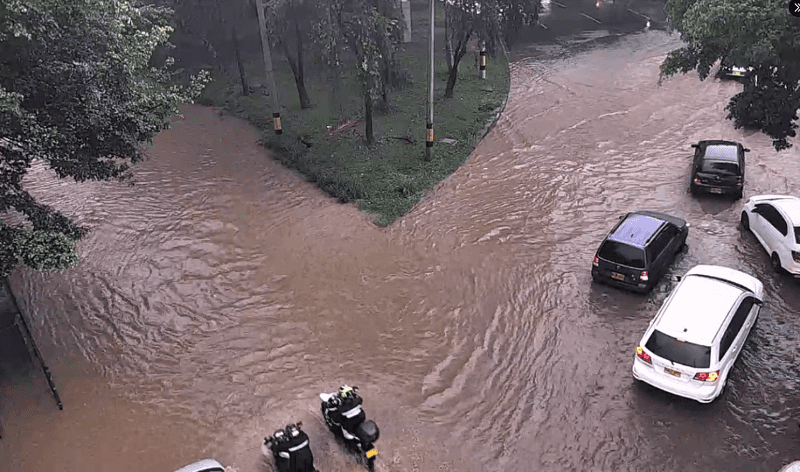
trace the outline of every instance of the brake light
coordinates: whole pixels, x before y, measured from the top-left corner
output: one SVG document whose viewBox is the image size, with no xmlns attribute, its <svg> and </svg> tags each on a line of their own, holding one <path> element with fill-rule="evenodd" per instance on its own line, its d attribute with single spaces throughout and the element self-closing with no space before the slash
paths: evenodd
<svg viewBox="0 0 800 472">
<path fill-rule="evenodd" d="M 800 252 L 796 251 L 791 251 L 791 252 L 793 259 L 796 263 L 800 263 Z"/>
<path fill-rule="evenodd" d="M 697 380 L 707 382 L 712 382 L 716 381 L 719 377 L 719 370 L 714 372 L 699 372 L 694 376 L 694 380 Z"/>
<path fill-rule="evenodd" d="M 640 276 L 640 280 L 644 281 L 648 281 L 649 280 L 648 273 L 647 271 L 642 271 Z"/>
<path fill-rule="evenodd" d="M 694 181 L 695 185 L 696 184 L 702 183 L 701 182 L 699 178 L 695 178 Z"/>
<path fill-rule="evenodd" d="M 736 180 L 737 185 L 742 185 L 743 181 L 743 179 L 740 175 L 740 177 L 737 177 L 737 182 Z"/>
<path fill-rule="evenodd" d="M 597 267 L 598 265 L 599 267 L 599 259 L 596 255 L 593 260 L 593 266 Z"/>
<path fill-rule="evenodd" d="M 643 350 L 641 346 L 637 346 L 636 348 L 636 352 L 637 356 L 638 357 L 645 362 L 649 364 L 652 364 L 651 357 L 645 352 Z"/>
</svg>

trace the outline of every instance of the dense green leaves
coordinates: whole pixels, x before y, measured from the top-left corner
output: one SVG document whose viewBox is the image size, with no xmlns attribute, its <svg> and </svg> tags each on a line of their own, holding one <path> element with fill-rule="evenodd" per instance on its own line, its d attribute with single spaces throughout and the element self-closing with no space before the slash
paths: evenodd
<svg viewBox="0 0 800 472">
<path fill-rule="evenodd" d="M 702 80 L 706 78 L 717 61 L 730 65 L 751 66 L 755 69 L 743 91 L 732 98 L 727 108 L 736 127 L 746 126 L 760 129 L 772 137 L 775 148 L 780 150 L 790 146 L 787 138 L 795 136 L 795 114 L 800 105 L 800 22 L 789 14 L 784 0 L 669 0 L 667 6 L 671 21 L 686 43 L 684 47 L 669 53 L 662 66 L 663 76 L 697 70 Z"/>
<path fill-rule="evenodd" d="M 141 5 L 131 0 L 14 0 L 0 5 L 0 163 L 0 212 L 16 211 L 25 217 L 25 223 L 17 225 L 3 224 L 0 230 L 4 246 L 0 260 L 0 276 L 5 276 L 17 263 L 40 269 L 62 269 L 76 264 L 74 244 L 85 232 L 64 215 L 35 201 L 22 187 L 22 179 L 35 159 L 40 159 L 61 177 L 71 177 L 77 181 L 127 178 L 129 166 L 144 158 L 142 146 L 167 127 L 178 106 L 196 96 L 206 79 L 202 73 L 187 86 L 176 85 L 167 60 L 162 68 L 151 67 L 150 62 L 156 48 L 167 43 L 170 33 L 170 10 Z"/>
</svg>

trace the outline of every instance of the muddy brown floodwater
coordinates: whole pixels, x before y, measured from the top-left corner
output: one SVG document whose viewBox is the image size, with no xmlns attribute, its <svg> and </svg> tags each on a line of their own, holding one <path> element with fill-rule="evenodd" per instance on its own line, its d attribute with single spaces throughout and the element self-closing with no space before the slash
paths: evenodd
<svg viewBox="0 0 800 472">
<path fill-rule="evenodd" d="M 567 55 L 533 45 L 513 64 L 510 102 L 496 126 L 464 166 L 407 215 L 386 230 L 379 229 L 353 207 L 340 205 L 267 157 L 254 130 L 241 121 L 192 105 L 156 140 L 151 159 L 137 167 L 137 186 L 56 181 L 39 169 L 30 176 L 30 189 L 94 230 L 80 245 L 81 266 L 60 274 L 20 272 L 11 279 L 60 390 L 66 409 L 57 411 L 40 373 L 23 357 L 6 365 L 2 386 L 0 469 L 11 472 L 169 471 L 209 455 L 242 472 L 272 470 L 259 456 L 261 438 L 290 421 L 304 421 L 320 471 L 363 471 L 330 436 L 319 414 L 317 394 L 345 383 L 359 385 L 368 413 L 381 427 L 379 471 L 681 470 L 686 471 L 776 470 L 800 455 L 800 365 L 798 361 L 800 289 L 796 281 L 772 274 L 767 256 L 754 239 L 736 226 L 742 202 L 694 198 L 687 194 L 690 144 L 701 139 L 740 139 L 750 150 L 744 197 L 765 193 L 798 193 L 800 147 L 776 154 L 763 134 L 734 130 L 723 108 L 739 84 L 679 75 L 657 86 L 659 64 L 678 39 L 658 31 L 648 31 Z M 680 275 L 698 263 L 722 264 L 754 274 L 765 283 L 766 305 L 720 400 L 704 406 L 635 384 L 630 373 L 635 345 L 674 283 L 667 276 L 649 296 L 634 295 L 590 283 L 591 258 L 600 240 L 622 212 L 644 208 L 677 214 L 691 222 L 688 252 L 680 255 L 669 275 Z"/>
</svg>

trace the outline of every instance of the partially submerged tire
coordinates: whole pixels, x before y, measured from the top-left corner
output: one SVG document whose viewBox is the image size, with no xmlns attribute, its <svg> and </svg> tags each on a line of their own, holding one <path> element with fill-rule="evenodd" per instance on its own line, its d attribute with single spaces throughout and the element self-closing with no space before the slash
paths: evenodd
<svg viewBox="0 0 800 472">
<path fill-rule="evenodd" d="M 746 212 L 743 211 L 741 214 L 740 222 L 742 229 L 747 230 L 749 230 L 749 217 Z"/>
<path fill-rule="evenodd" d="M 783 272 L 783 269 L 781 264 L 780 259 L 777 253 L 773 253 L 771 257 L 771 264 L 775 272 L 779 274 Z"/>
</svg>

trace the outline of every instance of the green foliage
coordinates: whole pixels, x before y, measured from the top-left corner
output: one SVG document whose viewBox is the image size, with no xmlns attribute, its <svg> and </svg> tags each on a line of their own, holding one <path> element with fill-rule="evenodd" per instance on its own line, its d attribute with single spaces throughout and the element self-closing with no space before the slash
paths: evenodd
<svg viewBox="0 0 800 472">
<path fill-rule="evenodd" d="M 509 87 L 508 63 L 503 55 L 489 61 L 487 79 L 481 80 L 471 62 L 461 68 L 475 72 L 464 77 L 453 99 L 442 99 L 447 74 L 443 48 L 437 49 L 435 96 L 435 137 L 455 139 L 455 145 L 436 141 L 433 161 L 424 161 L 427 89 L 428 39 L 426 35 L 412 35 L 412 42 L 404 44 L 397 56 L 398 67 L 410 71 L 410 83 L 393 94 L 391 112 L 375 115 L 376 142 L 370 147 L 363 144 L 363 100 L 357 69 L 348 67 L 342 70 L 339 99 L 344 117 L 354 120 L 341 122 L 339 108 L 328 100 L 331 89 L 325 74 L 313 74 L 308 81 L 309 92 L 317 105 L 312 109 L 301 110 L 296 94 L 291 93 L 293 85 L 292 74 L 285 62 L 278 64 L 275 71 L 280 97 L 287 97 L 282 115 L 283 135 L 275 135 L 268 120 L 270 105 L 269 97 L 260 94 L 245 98 L 238 95 L 232 82 L 215 84 L 204 92 L 206 100 L 254 123 L 264 131 L 263 144 L 274 152 L 275 159 L 297 171 L 337 200 L 356 204 L 363 211 L 374 216 L 377 225 L 386 226 L 413 208 L 426 193 L 464 164 L 477 143 L 494 120 L 508 95 Z M 424 32 L 425 10 L 413 10 L 412 22 Z M 334 132 L 339 126 L 352 123 L 347 132 Z M 441 45 L 442 35 L 440 29 L 436 39 Z"/>
<path fill-rule="evenodd" d="M 724 65 L 753 66 L 752 81 L 745 86 L 743 91 L 732 98 L 726 109 L 737 127 L 748 126 L 762 130 L 773 138 L 774 147 L 779 150 L 791 147 L 787 138 L 796 135 L 795 112 L 800 106 L 800 24 L 787 11 L 786 3 L 782 0 L 668 0 L 667 6 L 671 21 L 687 45 L 669 53 L 662 65 L 662 77 L 697 70 L 701 79 L 707 78 L 713 66 L 720 60 Z"/>
<path fill-rule="evenodd" d="M 22 188 L 22 179 L 35 159 L 41 159 L 61 177 L 70 177 L 78 181 L 128 178 L 130 165 L 144 158 L 142 145 L 150 142 L 157 133 L 169 126 L 169 120 L 180 104 L 191 100 L 205 84 L 208 75 L 201 74 L 191 79 L 187 86 L 178 86 L 166 60 L 163 67 L 153 67 L 150 62 L 156 48 L 166 44 L 171 33 L 169 9 L 151 6 L 142 6 L 133 0 L 14 0 L 0 5 L 0 160 L 0 212 L 15 210 L 31 225 L 4 226 L 3 231 L 15 252 L 0 264 L 0 276 L 5 276 L 17 262 L 36 268 L 67 268 L 75 263 L 74 241 L 86 233 L 58 211 L 39 203 Z"/>
</svg>

